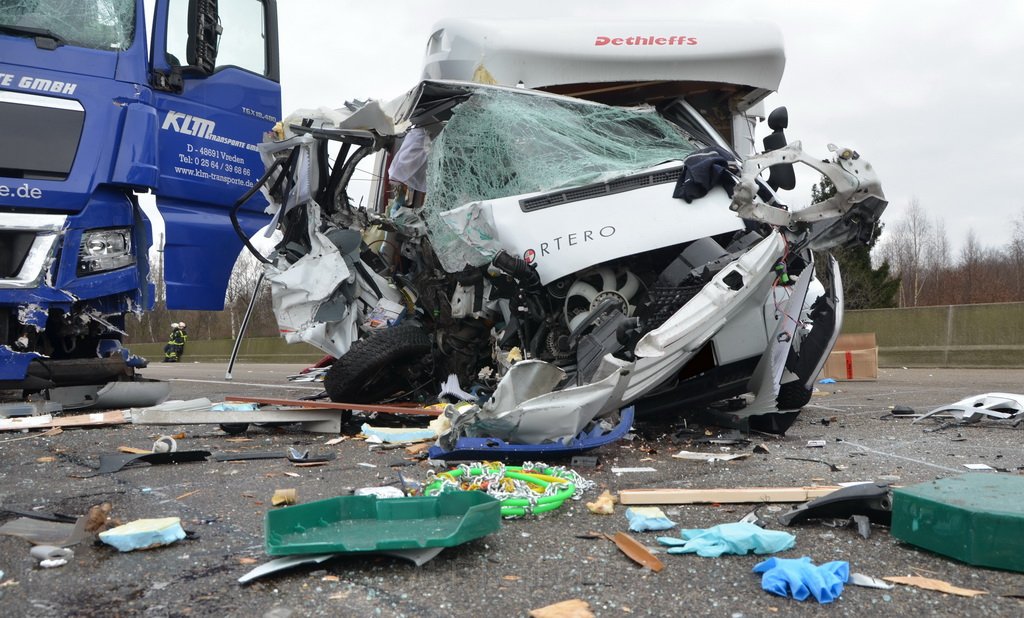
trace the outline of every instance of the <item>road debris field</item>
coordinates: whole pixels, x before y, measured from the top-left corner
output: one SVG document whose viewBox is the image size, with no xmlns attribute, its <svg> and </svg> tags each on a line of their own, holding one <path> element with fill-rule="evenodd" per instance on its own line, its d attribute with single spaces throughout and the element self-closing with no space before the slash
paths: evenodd
<svg viewBox="0 0 1024 618">
<path fill-rule="evenodd" d="M 216 424 L 144 425 L 130 423 L 0 432 L 0 601 L 6 615 L 139 616 L 383 615 L 390 616 L 551 615 L 540 608 L 567 601 L 571 616 L 671 615 L 678 614 L 745 616 L 818 614 L 820 601 L 838 615 L 1019 615 L 1024 586 L 1021 572 L 978 566 L 996 554 L 951 557 L 896 539 L 880 515 L 892 516 L 895 533 L 902 504 L 924 509 L 911 488 L 964 476 L 1015 482 L 1024 466 L 1021 428 L 991 415 L 963 425 L 948 417 L 917 418 L 933 409 L 985 393 L 1013 393 L 1020 389 L 1020 370 L 882 369 L 875 381 L 818 384 L 810 402 L 784 436 L 742 432 L 692 421 L 638 418 L 623 438 L 580 455 L 544 461 L 540 469 L 509 461 L 500 480 L 482 478 L 496 470 L 478 463 L 446 476 L 456 462 L 427 462 L 423 448 L 385 440 L 427 426 L 430 417 L 354 414 L 338 432 L 310 431 L 303 425 L 254 424 L 234 435 Z M 431 524 L 435 515 L 409 501 L 352 522 L 354 511 L 319 511 L 313 520 L 301 519 L 335 501 L 384 505 L 388 495 L 418 494 L 434 485 L 509 484 L 522 475 L 530 489 L 552 484 L 562 497 L 512 512 L 482 498 L 467 506 L 455 533 L 444 537 Z M 218 365 L 187 363 L 151 367 L 150 377 L 171 380 L 171 399 L 221 402 L 238 395 L 295 400 L 320 388 L 285 381 L 294 365 L 244 365 L 235 369 L 235 382 L 218 380 Z M 307 563 L 239 583 L 254 568 L 285 556 L 267 554 L 306 543 L 334 516 L 336 525 L 367 526 L 372 552 L 349 534 L 344 541 L 360 551 L 317 557 Z M 851 575 L 833 598 L 809 584 L 803 601 L 770 593 L 766 571 L 777 566 L 794 588 L 801 570 L 784 560 L 806 557 L 816 566 L 845 562 Z M 868 500 L 793 514 L 793 508 L 846 483 L 866 482 L 896 487 L 880 503 Z M 385 554 L 407 536 L 426 541 L 426 549 Z M 34 548 L 23 534 L 50 534 L 51 550 Z M 144 458 L 103 474 L 115 456 Z M 774 553 L 730 555 L 729 543 Z M 742 519 L 755 533 L 742 539 L 729 536 Z M 387 439 L 376 443 L 363 438 L 373 432 Z M 373 539 L 375 523 L 389 530 Z M 996 534 L 1014 529 L 987 525 Z M 478 517 L 494 517 L 474 529 Z M 860 581 L 892 588 L 856 585 Z"/>
</svg>

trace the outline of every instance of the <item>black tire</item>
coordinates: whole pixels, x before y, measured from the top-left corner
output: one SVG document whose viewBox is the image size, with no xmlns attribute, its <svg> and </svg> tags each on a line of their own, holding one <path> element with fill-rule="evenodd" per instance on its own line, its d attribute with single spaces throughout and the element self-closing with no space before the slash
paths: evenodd
<svg viewBox="0 0 1024 618">
<path fill-rule="evenodd" d="M 432 380 L 430 359 L 431 339 L 421 327 L 414 325 L 404 325 L 375 331 L 367 337 L 356 340 L 347 352 L 331 366 L 324 378 L 324 387 L 332 402 L 375 403 L 414 391 L 425 383 Z"/>
<path fill-rule="evenodd" d="M 235 435 L 243 433 L 248 429 L 249 423 L 226 423 L 224 424 L 220 424 L 219 426 L 221 430 L 230 435 Z"/>
<path fill-rule="evenodd" d="M 812 396 L 812 389 L 806 389 L 800 381 L 793 381 L 781 385 L 777 398 L 777 408 L 780 410 L 799 410 L 805 406 L 810 400 Z"/>
</svg>

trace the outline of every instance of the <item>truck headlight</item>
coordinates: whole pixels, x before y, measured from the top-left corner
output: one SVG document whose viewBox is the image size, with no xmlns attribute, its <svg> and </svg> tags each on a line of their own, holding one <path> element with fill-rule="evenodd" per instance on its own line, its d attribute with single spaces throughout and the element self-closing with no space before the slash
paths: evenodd
<svg viewBox="0 0 1024 618">
<path fill-rule="evenodd" d="M 131 228 L 114 228 L 89 230 L 84 232 L 81 239 L 77 269 L 78 275 L 87 275 L 121 268 L 135 263 L 135 258 L 132 252 Z"/>
</svg>

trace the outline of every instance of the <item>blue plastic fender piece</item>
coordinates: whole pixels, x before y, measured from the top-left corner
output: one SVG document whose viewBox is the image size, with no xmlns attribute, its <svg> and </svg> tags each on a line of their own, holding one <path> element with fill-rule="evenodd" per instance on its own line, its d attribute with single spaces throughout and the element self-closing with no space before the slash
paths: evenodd
<svg viewBox="0 0 1024 618">
<path fill-rule="evenodd" d="M 772 557 L 754 566 L 753 572 L 762 574 L 762 589 L 779 596 L 790 597 L 802 601 L 812 595 L 820 603 L 830 603 L 841 595 L 844 585 L 849 580 L 849 563 L 844 561 L 832 561 L 819 566 L 814 565 L 809 557 L 804 556 L 798 559 L 783 559 Z"/>
<path fill-rule="evenodd" d="M 795 536 L 786 532 L 766 530 L 752 523 L 744 522 L 722 524 L 706 529 L 685 529 L 680 532 L 682 538 L 668 537 L 658 537 L 658 543 L 671 547 L 666 551 L 673 554 L 694 553 L 703 557 L 718 557 L 724 554 L 746 554 L 752 551 L 757 554 L 767 554 L 790 549 L 795 545 Z"/>
<path fill-rule="evenodd" d="M 398 443 L 428 440 L 435 438 L 437 435 L 434 430 L 427 428 L 403 428 L 375 427 L 366 423 L 361 426 L 361 432 L 368 437 L 374 438 L 378 438 L 385 443 Z"/>
<path fill-rule="evenodd" d="M 634 416 L 634 406 L 629 406 L 620 410 L 620 421 L 612 430 L 606 431 L 599 426 L 589 431 L 583 431 L 566 444 L 559 442 L 538 445 L 509 443 L 495 438 L 459 438 L 454 449 L 446 451 L 439 446 L 433 446 L 428 451 L 428 458 L 438 460 L 524 461 L 534 459 L 541 461 L 557 457 L 570 457 L 619 440 L 628 432 L 632 425 Z"/>
<path fill-rule="evenodd" d="M 670 520 L 660 508 L 656 507 L 632 507 L 627 509 L 625 514 L 629 522 L 629 530 L 635 532 L 668 530 L 676 526 L 676 523 Z"/>
<path fill-rule="evenodd" d="M 29 365 L 33 360 L 40 357 L 39 353 L 31 352 L 14 352 L 9 346 L 0 346 L 0 382 L 5 381 L 20 381 L 24 379 Z"/>
</svg>

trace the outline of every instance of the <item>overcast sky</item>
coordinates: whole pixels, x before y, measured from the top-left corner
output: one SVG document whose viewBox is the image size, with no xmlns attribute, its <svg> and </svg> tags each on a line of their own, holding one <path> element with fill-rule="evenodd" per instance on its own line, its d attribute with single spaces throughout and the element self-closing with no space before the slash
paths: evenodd
<svg viewBox="0 0 1024 618">
<path fill-rule="evenodd" d="M 279 6 L 284 114 L 299 107 L 338 106 L 348 98 L 392 98 L 411 88 L 419 78 L 424 47 L 434 22 L 443 17 L 534 18 L 571 22 L 582 19 L 726 20 L 759 19 L 774 22 L 783 32 L 787 65 L 779 91 L 765 102 L 768 110 L 783 104 L 790 110 L 789 140 L 801 140 L 806 151 L 824 158 L 828 142 L 853 147 L 876 167 L 890 205 L 882 220 L 894 224 L 914 197 L 930 213 L 943 220 L 955 251 L 972 227 L 982 245 L 995 248 L 1009 241 L 1012 219 L 1024 212 L 1024 166 L 1015 159 L 1024 149 L 1019 117 L 1024 95 L 1024 3 L 1018 0 L 952 1 L 776 1 L 521 0 L 510 2 L 431 0 L 416 2 L 329 0 L 281 0 Z"/>
</svg>

